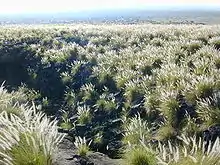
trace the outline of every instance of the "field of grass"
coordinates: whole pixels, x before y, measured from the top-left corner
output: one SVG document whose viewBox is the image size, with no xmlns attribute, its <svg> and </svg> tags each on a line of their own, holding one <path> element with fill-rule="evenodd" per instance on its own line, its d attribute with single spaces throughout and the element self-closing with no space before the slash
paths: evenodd
<svg viewBox="0 0 220 165">
<path fill-rule="evenodd" d="M 153 25 L 149 24 L 137 25 L 100 25 L 74 24 L 68 25 L 0 26 L 0 83 L 4 83 L 0 90 L 0 163 L 7 164 L 21 165 L 24 161 L 31 161 L 21 155 L 31 150 L 29 158 L 33 160 L 32 165 L 51 165 L 56 146 L 63 137 L 61 133 L 65 132 L 79 150 L 79 155 L 86 156 L 88 151 L 98 151 L 104 153 L 113 158 L 122 158 L 127 165 L 154 165 L 158 164 L 179 165 L 216 165 L 220 164 L 220 141 L 217 133 L 213 135 L 206 135 L 211 127 L 217 128 L 220 123 L 220 25 Z M 42 130 L 51 130 L 49 136 Z M 46 135 L 50 137 L 49 141 L 45 140 Z M 27 148 L 22 153 L 21 148 Z"/>
</svg>

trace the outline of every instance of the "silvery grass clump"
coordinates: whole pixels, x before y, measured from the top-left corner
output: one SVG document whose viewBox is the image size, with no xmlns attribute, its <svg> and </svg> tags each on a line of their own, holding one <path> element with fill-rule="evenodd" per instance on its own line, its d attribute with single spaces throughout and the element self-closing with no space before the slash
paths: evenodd
<svg viewBox="0 0 220 165">
<path fill-rule="evenodd" d="M 76 137 L 75 140 L 74 144 L 77 150 L 77 153 L 81 156 L 86 156 L 90 149 L 90 144 L 91 146 L 92 141 L 90 141 L 88 142 L 85 137 L 81 138 L 83 137 Z"/>
<path fill-rule="evenodd" d="M 220 121 L 219 116 L 220 118 L 220 92 L 218 91 L 213 94 L 213 96 L 205 99 L 201 99 L 198 101 L 197 102 L 197 112 L 200 119 L 208 126 L 218 124 Z"/>
<path fill-rule="evenodd" d="M 78 106 L 77 109 L 77 121 L 78 123 L 83 125 L 86 124 L 90 123 L 92 119 L 92 117 L 91 110 L 89 106 L 84 105 L 82 106 Z"/>
<path fill-rule="evenodd" d="M 31 107 L 20 106 L 20 117 L 14 114 L 10 114 L 5 111 L 0 113 L 0 164 L 7 165 L 26 165 L 30 164 L 35 165 L 51 165 L 52 163 L 53 157 L 55 153 L 57 145 L 60 143 L 64 136 L 64 134 L 58 133 L 57 126 L 57 120 L 50 120 L 46 115 L 41 112 L 37 112 L 34 105 Z"/>
<path fill-rule="evenodd" d="M 25 100 L 27 100 L 25 94 L 20 91 L 12 91 L 10 94 L 4 87 L 4 82 L 0 87 L 0 114 L 3 111 L 8 111 L 6 112 L 11 113 L 19 115 L 20 111 L 18 107 L 20 103 L 21 104 L 28 102 Z"/>
<path fill-rule="evenodd" d="M 167 165 L 220 165 L 220 139 L 218 138 L 213 142 L 209 141 L 205 141 L 200 137 L 193 136 L 189 137 L 183 135 L 179 137 L 180 143 L 172 144 L 171 140 L 162 144 L 160 141 L 156 147 L 145 141 L 144 139 L 140 140 L 140 145 L 130 145 L 127 150 L 127 151 L 124 155 L 124 160 L 125 164 L 130 165 Z"/>
<path fill-rule="evenodd" d="M 218 138 L 213 142 L 209 141 L 209 142 L 205 141 L 200 137 L 192 136 L 194 137 L 187 137 L 183 135 L 182 136 L 177 138 L 182 141 L 182 145 L 172 145 L 170 141 L 168 141 L 167 145 L 159 143 L 158 148 L 156 149 L 158 154 L 157 156 L 158 164 L 165 165 L 216 165 L 220 164 L 220 139 Z M 143 145 L 146 147 L 145 143 Z"/>
<path fill-rule="evenodd" d="M 140 129 L 144 127 L 145 129 L 150 130 L 144 123 L 146 123 L 138 117 L 137 117 L 132 120 L 130 125 L 126 127 L 124 137 L 128 137 L 128 135 L 132 134 L 133 129 L 131 127 L 138 129 L 135 125 L 139 125 L 140 132 L 139 133 L 139 138 L 135 140 L 139 140 L 139 143 L 134 143 L 131 139 L 127 139 L 128 141 L 126 149 L 123 156 L 125 164 L 130 165 L 144 165 L 142 164 L 153 165 L 157 164 L 160 165 L 216 165 L 220 164 L 220 139 L 218 138 L 214 141 L 204 141 L 202 137 L 192 136 L 188 136 L 182 135 L 177 137 L 177 141 L 170 142 L 170 140 L 162 142 L 158 141 L 158 143 L 149 143 L 146 136 L 143 135 L 144 131 Z"/>
<path fill-rule="evenodd" d="M 148 127 L 149 124 L 145 120 L 141 119 L 140 114 L 139 114 L 134 117 L 128 120 L 126 117 L 123 121 L 124 123 L 124 132 L 123 137 L 124 135 L 123 141 L 125 144 L 134 145 L 139 144 L 141 139 L 143 138 L 146 139 L 150 139 L 152 130 L 149 128 Z"/>
</svg>

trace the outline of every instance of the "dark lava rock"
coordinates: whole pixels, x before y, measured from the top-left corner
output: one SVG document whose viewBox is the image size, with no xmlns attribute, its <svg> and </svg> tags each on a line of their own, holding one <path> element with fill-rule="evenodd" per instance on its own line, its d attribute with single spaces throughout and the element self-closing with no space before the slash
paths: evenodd
<svg viewBox="0 0 220 165">
<path fill-rule="evenodd" d="M 103 154 L 98 152 L 94 152 L 88 153 L 89 154 L 85 157 L 82 157 L 76 154 L 76 149 L 72 142 L 67 139 L 64 139 L 62 143 L 58 146 L 58 151 L 56 155 L 54 156 L 54 160 L 53 165 L 118 165 L 122 164 L 119 162 L 122 160 L 111 159 L 107 156 Z"/>
<path fill-rule="evenodd" d="M 215 141 L 217 137 L 220 137 L 220 125 L 216 125 L 214 126 L 210 126 L 207 130 L 203 131 L 203 136 L 205 141 Z"/>
<path fill-rule="evenodd" d="M 213 144 L 218 137 L 220 137 L 220 126 L 218 125 L 213 125 L 215 126 L 210 126 L 207 130 L 203 131 L 203 137 L 204 141 L 206 141 L 205 147 L 205 151 L 209 150 L 208 149 L 208 147 L 211 143 L 212 146 Z"/>
<path fill-rule="evenodd" d="M 94 165 L 120 165 L 120 161 L 122 160 L 111 159 L 107 156 L 103 154 L 98 152 L 94 152 L 94 153 L 87 154 L 89 155 L 87 156 L 90 161 L 94 163 Z"/>
</svg>

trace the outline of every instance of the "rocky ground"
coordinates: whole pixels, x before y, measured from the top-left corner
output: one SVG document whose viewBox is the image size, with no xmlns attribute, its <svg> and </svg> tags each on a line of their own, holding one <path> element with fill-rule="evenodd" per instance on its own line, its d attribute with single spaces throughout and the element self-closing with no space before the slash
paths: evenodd
<svg viewBox="0 0 220 165">
<path fill-rule="evenodd" d="M 117 159 L 112 159 L 107 156 L 103 154 L 98 152 L 94 152 L 88 153 L 88 154 L 85 158 L 80 156 L 76 154 L 76 150 L 72 142 L 67 139 L 64 139 L 62 143 L 58 146 L 58 152 L 55 157 L 54 160 L 54 165 L 119 165 L 121 164 L 121 160 Z"/>
</svg>

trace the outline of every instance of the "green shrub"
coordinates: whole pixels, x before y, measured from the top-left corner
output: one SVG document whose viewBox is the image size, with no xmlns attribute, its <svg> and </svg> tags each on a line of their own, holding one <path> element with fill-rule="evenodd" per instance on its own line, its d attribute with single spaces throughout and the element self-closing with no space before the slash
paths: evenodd
<svg viewBox="0 0 220 165">
<path fill-rule="evenodd" d="M 182 134 L 186 135 L 187 136 L 192 136 L 199 133 L 200 131 L 201 133 L 204 128 L 198 123 L 197 118 L 193 117 L 193 118 L 189 116 L 191 115 L 186 115 L 186 116 L 183 120 L 181 124 L 182 126 L 181 130 Z"/>
<path fill-rule="evenodd" d="M 98 132 L 94 137 L 93 143 L 94 143 L 99 146 L 100 145 L 104 144 L 103 143 L 103 132 Z"/>
<path fill-rule="evenodd" d="M 68 106 L 73 107 L 76 103 L 76 96 L 75 92 L 71 90 L 72 91 L 66 91 L 64 95 L 64 99 L 66 102 Z"/>
<path fill-rule="evenodd" d="M 200 36 L 199 35 L 198 40 L 202 41 L 205 45 L 208 44 L 208 38 L 205 36 Z"/>
<path fill-rule="evenodd" d="M 61 77 L 63 84 L 67 84 L 71 82 L 72 80 L 72 79 L 71 75 L 66 72 L 62 72 L 64 73 L 61 73 Z"/>
<path fill-rule="evenodd" d="M 146 110 L 146 115 L 148 120 L 153 122 L 153 121 L 159 117 L 159 113 L 160 113 L 158 109 L 159 109 L 160 102 L 158 94 L 157 95 L 155 90 L 154 92 L 145 94 L 145 99 L 144 106 Z"/>
<path fill-rule="evenodd" d="M 163 46 L 164 42 L 165 41 L 160 38 L 155 38 L 153 39 L 152 39 L 150 43 L 154 46 L 161 47 Z"/>
</svg>

